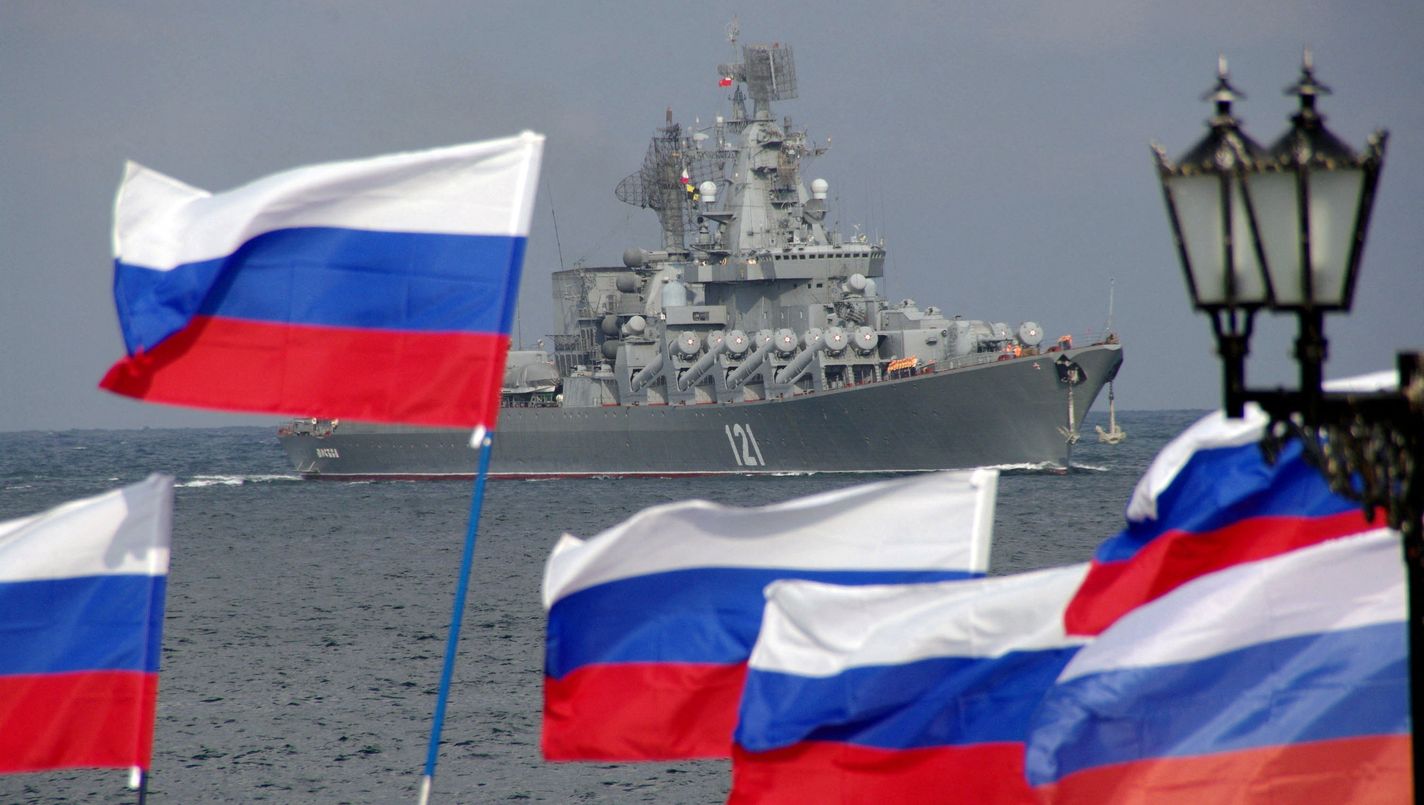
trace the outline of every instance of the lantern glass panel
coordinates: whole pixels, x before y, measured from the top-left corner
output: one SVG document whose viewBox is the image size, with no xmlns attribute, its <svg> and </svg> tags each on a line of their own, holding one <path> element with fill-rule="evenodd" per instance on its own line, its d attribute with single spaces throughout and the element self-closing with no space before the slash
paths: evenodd
<svg viewBox="0 0 1424 805">
<path fill-rule="evenodd" d="M 1274 292 L 1273 304 L 1277 307 L 1300 308 L 1308 302 L 1321 307 L 1343 307 L 1346 303 L 1348 267 L 1358 216 L 1364 172 L 1358 169 L 1334 170 L 1306 170 L 1304 191 L 1309 197 L 1310 295 L 1308 300 L 1303 267 L 1299 175 L 1294 171 L 1272 171 L 1251 175 L 1248 182 Z"/>
<path fill-rule="evenodd" d="M 1247 182 L 1258 226 L 1258 230 L 1272 283 L 1274 305 L 1300 306 L 1304 300 L 1303 284 L 1299 267 L 1301 245 L 1298 207 L 1297 174 L 1293 171 L 1265 171 L 1249 175 Z"/>
<path fill-rule="evenodd" d="M 1206 174 L 1168 177 L 1165 181 L 1178 217 L 1198 306 L 1244 305 L 1263 304 L 1267 296 L 1263 270 L 1256 255 L 1244 195 L 1238 178 L 1229 175 Z M 1230 203 L 1231 239 L 1235 278 L 1234 290 L 1228 283 L 1225 241 L 1228 233 L 1223 230 L 1222 204 Z M 1229 193 L 1223 192 L 1224 183 L 1231 189 Z"/>
<path fill-rule="evenodd" d="M 1351 168 L 1328 171 L 1312 171 L 1308 176 L 1310 195 L 1310 247 L 1314 300 L 1317 305 L 1344 307 L 1348 304 L 1346 281 L 1349 273 L 1349 262 L 1354 243 L 1364 177 L 1363 170 Z"/>
</svg>

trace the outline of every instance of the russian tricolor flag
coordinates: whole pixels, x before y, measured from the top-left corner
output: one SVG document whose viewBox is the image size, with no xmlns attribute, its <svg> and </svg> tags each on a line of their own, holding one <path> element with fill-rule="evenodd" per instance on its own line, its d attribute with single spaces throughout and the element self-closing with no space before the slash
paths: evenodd
<svg viewBox="0 0 1424 805">
<path fill-rule="evenodd" d="M 543 749 L 547 759 L 645 760 L 729 756 L 746 666 L 762 620 L 764 587 L 777 579 L 800 578 L 851 584 L 904 583 L 972 578 L 987 570 L 997 473 L 987 470 L 923 475 L 859 486 L 759 508 L 735 508 L 697 500 L 651 508 L 588 541 L 565 535 L 547 562 L 543 597 L 548 611 Z"/>
<path fill-rule="evenodd" d="M 143 482 L 110 493 L 69 503 L 33 517 L 0 523 L 0 773 L 75 767 L 150 767 L 162 626 L 171 529 L 172 477 L 153 475 Z"/>
<path fill-rule="evenodd" d="M 1194 578 L 1237 564 L 1278 554 L 1371 528 L 1358 504 L 1333 493 L 1319 471 L 1309 464 L 1299 440 L 1289 440 L 1274 463 L 1267 463 L 1260 448 L 1268 418 L 1252 404 L 1243 419 L 1231 419 L 1218 412 L 1206 416 L 1164 447 L 1138 484 L 1126 509 L 1127 527 L 1098 547 L 1083 587 L 1064 615 L 1070 634 L 1098 634 L 1131 609 L 1161 596 Z"/>
<path fill-rule="evenodd" d="M 211 408 L 455 426 L 494 425 L 543 143 L 542 135 L 525 135 L 425 151 L 297 168 L 216 196 L 130 162 L 114 206 L 115 300 L 128 355 L 112 367 L 100 384 L 113 392 L 149 401 Z"/>
<path fill-rule="evenodd" d="M 730 803 L 998 803 L 1035 801 L 1024 777 L 1023 754 L 1031 713 L 1085 639 L 1066 636 L 1062 626 L 1063 607 L 1081 581 L 1086 564 L 1011 576 L 959 582 L 854 588 L 799 581 L 778 582 L 770 587 L 762 630 L 751 657 L 737 728 Z"/>
<path fill-rule="evenodd" d="M 1358 802 L 1407 802 L 1411 791 L 1409 689 L 1404 569 L 1398 533 L 1380 529 L 1226 569 L 1193 581 L 1122 618 L 1071 660 L 1035 717 L 1026 757 L 1029 778 L 1051 803 Z"/>
</svg>

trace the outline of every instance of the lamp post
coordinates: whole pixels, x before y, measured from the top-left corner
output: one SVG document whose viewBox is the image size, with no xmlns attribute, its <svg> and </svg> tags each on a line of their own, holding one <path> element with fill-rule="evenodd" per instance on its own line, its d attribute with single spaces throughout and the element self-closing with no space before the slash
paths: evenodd
<svg viewBox="0 0 1424 805">
<path fill-rule="evenodd" d="M 1256 402 L 1271 418 L 1262 447 L 1273 456 L 1286 440 L 1296 438 L 1335 492 L 1360 503 L 1371 520 L 1381 510 L 1390 526 L 1401 532 L 1407 570 L 1414 778 L 1424 775 L 1424 565 L 1424 356 L 1416 352 L 1398 354 L 1398 390 L 1323 391 L 1322 384 L 1327 348 L 1324 313 L 1349 312 L 1387 139 L 1386 131 L 1374 132 L 1359 155 L 1327 129 L 1315 101 L 1330 90 L 1315 79 L 1313 62 L 1307 50 L 1299 80 L 1285 91 L 1301 100 L 1290 129 L 1265 150 L 1250 141 L 1231 112 L 1231 103 L 1243 97 L 1229 85 L 1225 60 L 1219 60 L 1217 86 L 1204 97 L 1217 103 L 1208 134 L 1174 164 L 1156 144 L 1152 145 L 1176 244 L 1195 307 L 1209 314 L 1224 366 L 1226 412 L 1239 419 L 1247 402 Z M 1296 315 L 1300 326 L 1294 356 L 1300 367 L 1299 389 L 1249 390 L 1244 373 L 1253 316 L 1260 310 Z M 1415 783 L 1415 802 L 1424 803 L 1424 786 Z"/>
</svg>

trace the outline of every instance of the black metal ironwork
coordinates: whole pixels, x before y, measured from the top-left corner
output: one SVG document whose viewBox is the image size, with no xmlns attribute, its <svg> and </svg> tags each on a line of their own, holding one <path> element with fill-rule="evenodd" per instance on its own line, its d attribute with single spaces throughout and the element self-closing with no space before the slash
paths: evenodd
<svg viewBox="0 0 1424 805">
<path fill-rule="evenodd" d="M 1387 524 L 1400 532 L 1417 548 L 1424 548 L 1424 463 L 1419 460 L 1424 447 L 1424 354 L 1413 352 L 1398 355 L 1399 390 L 1379 390 L 1324 392 L 1317 387 L 1314 401 L 1306 391 L 1247 391 L 1245 397 L 1258 405 L 1271 417 L 1263 447 L 1272 458 L 1289 439 L 1301 441 L 1308 461 L 1320 471 L 1336 494 L 1359 503 L 1371 521 L 1381 511 Z"/>
</svg>

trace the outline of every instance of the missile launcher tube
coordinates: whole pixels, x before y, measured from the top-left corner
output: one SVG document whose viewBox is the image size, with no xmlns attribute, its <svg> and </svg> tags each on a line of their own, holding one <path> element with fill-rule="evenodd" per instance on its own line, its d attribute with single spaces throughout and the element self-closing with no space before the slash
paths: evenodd
<svg viewBox="0 0 1424 805">
<path fill-rule="evenodd" d="M 729 388 L 739 388 L 758 369 L 765 359 L 776 347 L 777 343 L 774 339 L 768 338 L 728 377 L 727 384 Z"/>
<path fill-rule="evenodd" d="M 630 390 L 634 392 L 640 391 L 658 375 L 661 370 L 663 363 L 663 356 L 659 354 L 636 374 L 630 381 Z"/>
<path fill-rule="evenodd" d="M 727 350 L 727 342 L 723 339 L 717 339 L 689 370 L 685 372 L 678 380 L 678 388 L 682 391 L 686 391 L 696 384 L 707 371 L 715 365 L 718 357 Z"/>
<path fill-rule="evenodd" d="M 780 384 L 792 383 L 805 369 L 812 361 L 818 352 L 825 348 L 825 342 L 821 341 L 814 346 L 803 350 L 775 376 L 775 381 Z"/>
</svg>

